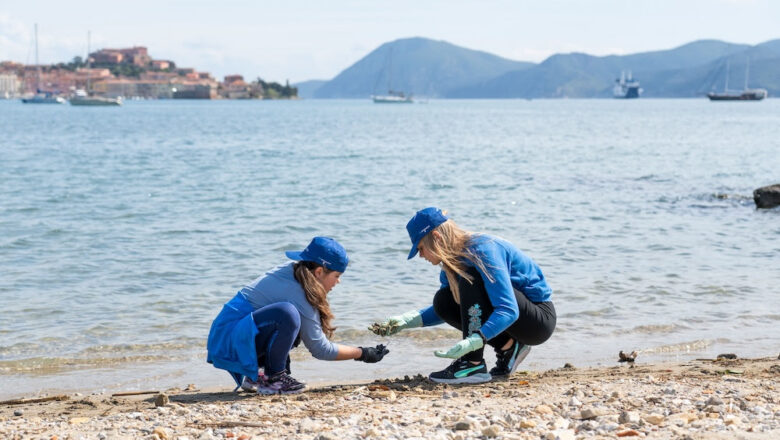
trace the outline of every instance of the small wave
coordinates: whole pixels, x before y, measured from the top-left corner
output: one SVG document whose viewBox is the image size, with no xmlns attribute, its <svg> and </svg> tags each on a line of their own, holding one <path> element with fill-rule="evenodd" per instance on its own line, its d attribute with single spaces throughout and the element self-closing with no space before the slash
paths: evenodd
<svg viewBox="0 0 780 440">
<path fill-rule="evenodd" d="M 148 364 L 164 362 L 181 361 L 189 358 L 189 355 L 156 354 L 152 355 L 142 355 L 111 357 L 79 358 L 59 357 L 39 357 L 8 361 L 0 361 L 0 373 L 7 374 L 38 374 L 43 375 L 82 370 L 111 367 L 119 365 L 136 364 L 144 363 Z"/>
<path fill-rule="evenodd" d="M 620 329 L 615 331 L 616 334 L 634 333 L 645 334 L 659 334 L 672 333 L 686 329 L 689 327 L 677 324 L 650 324 L 646 325 L 642 325 L 636 326 L 631 329 Z"/>
<path fill-rule="evenodd" d="M 713 344 L 713 340 L 696 340 L 693 341 L 661 346 L 640 350 L 639 353 L 652 354 L 671 354 L 682 353 L 699 352 L 704 351 Z"/>
</svg>

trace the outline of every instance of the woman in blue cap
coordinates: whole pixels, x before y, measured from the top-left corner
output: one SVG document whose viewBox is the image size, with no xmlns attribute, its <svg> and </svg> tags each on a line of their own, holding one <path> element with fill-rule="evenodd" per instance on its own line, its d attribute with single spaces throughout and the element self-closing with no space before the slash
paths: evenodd
<svg viewBox="0 0 780 440">
<path fill-rule="evenodd" d="M 446 351 L 434 351 L 435 356 L 456 359 L 446 369 L 429 374 L 431 381 L 445 383 L 479 383 L 512 374 L 530 350 L 530 346 L 544 343 L 552 334 L 556 324 L 556 312 L 550 297 L 552 293 L 539 266 L 529 257 L 505 240 L 484 234 L 475 234 L 462 230 L 438 208 L 430 207 L 417 212 L 406 225 L 412 244 L 408 259 L 413 258 L 417 253 L 432 264 L 441 266 L 440 287 L 434 297 L 432 306 L 390 318 L 375 328 L 384 330 L 384 334 L 393 334 L 406 328 L 436 325 L 445 322 L 462 331 L 464 339 Z M 488 373 L 483 356 L 483 348 L 486 344 L 492 346 L 496 353 L 496 364 Z"/>
<path fill-rule="evenodd" d="M 349 261 L 344 248 L 332 238 L 315 237 L 303 251 L 285 253 L 289 258 L 296 261 L 274 269 L 242 288 L 223 308 L 212 324 L 207 342 L 208 362 L 231 373 L 238 386 L 264 394 L 285 394 L 301 392 L 306 386 L 290 376 L 289 351 L 301 341 L 315 358 L 323 360 L 341 360 L 354 359 L 369 363 L 379 362 L 389 351 L 382 345 L 371 347 L 355 347 L 337 344 L 330 341 L 334 330 L 331 321 L 333 317 L 327 298 L 329 291 L 337 284 Z M 262 374 L 258 367 L 263 366 Z"/>
</svg>

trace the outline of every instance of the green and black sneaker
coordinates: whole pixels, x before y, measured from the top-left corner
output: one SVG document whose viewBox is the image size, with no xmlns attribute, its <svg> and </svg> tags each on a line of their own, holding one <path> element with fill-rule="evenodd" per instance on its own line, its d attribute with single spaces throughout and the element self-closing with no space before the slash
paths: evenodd
<svg viewBox="0 0 780 440">
<path fill-rule="evenodd" d="M 434 382 L 440 383 L 455 384 L 467 383 L 474 384 L 487 382 L 491 380 L 491 376 L 487 371 L 486 365 L 483 359 L 479 364 L 475 365 L 468 361 L 461 358 L 454 361 L 445 369 L 440 371 L 434 372 L 429 375 L 429 379 Z"/>
</svg>

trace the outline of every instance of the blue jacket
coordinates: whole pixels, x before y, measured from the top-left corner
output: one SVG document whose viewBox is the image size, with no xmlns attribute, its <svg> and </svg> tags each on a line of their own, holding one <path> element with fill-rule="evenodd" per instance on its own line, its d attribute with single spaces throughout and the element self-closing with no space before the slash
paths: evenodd
<svg viewBox="0 0 780 440">
<path fill-rule="evenodd" d="M 482 260 L 486 269 L 484 273 L 478 266 L 476 268 L 483 279 L 486 291 L 494 310 L 481 327 L 482 334 L 488 339 L 492 339 L 510 326 L 518 319 L 519 310 L 513 289 L 520 291 L 531 301 L 536 303 L 551 301 L 552 292 L 539 266 L 530 258 L 506 240 L 487 235 L 476 235 L 469 246 Z M 436 316 L 432 306 L 420 311 L 425 326 L 441 324 L 442 320 Z M 441 288 L 450 286 L 443 270 L 440 274 Z M 468 267 L 476 267 L 469 261 L 464 262 Z"/>
<path fill-rule="evenodd" d="M 250 302 L 240 292 L 223 306 L 222 310 L 213 322 L 209 334 L 207 345 L 207 362 L 212 363 L 215 367 L 226 370 L 232 375 L 239 387 L 243 376 L 248 377 L 257 382 L 258 377 L 258 370 L 257 355 L 254 341 L 258 331 L 252 316 L 254 309 Z"/>
</svg>

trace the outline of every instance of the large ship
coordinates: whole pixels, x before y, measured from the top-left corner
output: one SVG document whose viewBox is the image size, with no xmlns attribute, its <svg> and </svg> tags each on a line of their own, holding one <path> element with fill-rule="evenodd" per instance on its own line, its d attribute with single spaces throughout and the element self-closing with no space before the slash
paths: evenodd
<svg viewBox="0 0 780 440">
<path fill-rule="evenodd" d="M 620 99 L 624 99 L 639 98 L 643 91 L 640 87 L 639 81 L 633 78 L 631 71 L 622 71 L 620 78 L 615 80 L 616 83 L 613 89 L 613 97 Z"/>
<path fill-rule="evenodd" d="M 748 86 L 749 72 L 749 59 L 746 64 L 745 83 L 743 90 L 729 90 L 728 86 L 730 70 L 730 65 L 728 60 L 726 66 L 726 77 L 724 89 L 722 93 L 714 92 L 707 93 L 707 97 L 712 101 L 758 101 L 762 100 L 768 96 L 767 90 L 762 88 L 754 89 L 750 89 Z"/>
</svg>

